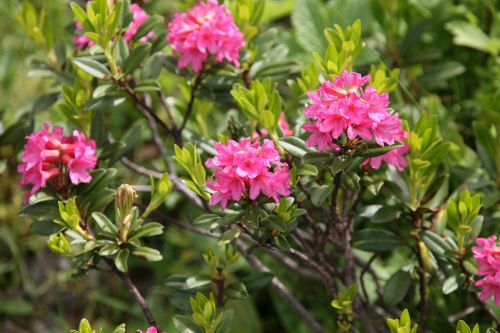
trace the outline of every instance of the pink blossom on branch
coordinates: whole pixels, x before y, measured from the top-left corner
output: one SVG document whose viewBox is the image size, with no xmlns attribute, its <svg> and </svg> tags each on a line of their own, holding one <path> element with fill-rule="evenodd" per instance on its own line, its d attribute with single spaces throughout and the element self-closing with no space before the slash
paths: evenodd
<svg viewBox="0 0 500 333">
<path fill-rule="evenodd" d="M 488 238 L 477 238 L 476 241 L 477 246 L 473 247 L 472 250 L 474 257 L 479 267 L 476 272 L 479 275 L 483 277 L 474 284 L 481 288 L 480 298 L 483 302 L 492 297 L 494 297 L 496 305 L 500 305 L 500 246 L 496 245 L 497 236 L 491 236 Z"/>
<path fill-rule="evenodd" d="M 304 110 L 305 116 L 314 122 L 304 124 L 302 128 L 311 134 L 306 141 L 307 146 L 315 147 L 320 151 L 340 150 L 339 138 L 344 135 L 350 140 L 373 141 L 381 146 L 394 144 L 398 142 L 404 142 L 407 134 L 402 127 L 401 121 L 398 114 L 391 114 L 388 109 L 389 99 L 386 93 L 378 94 L 375 88 L 369 85 L 362 89 L 370 81 L 370 75 L 362 76 L 358 73 L 345 71 L 332 81 L 325 81 L 317 91 L 308 93 L 311 103 Z M 391 164 L 401 171 L 408 166 L 403 156 L 408 152 L 409 147 L 405 146 L 378 157 L 369 159 L 365 163 L 378 170 L 382 161 Z"/>
<path fill-rule="evenodd" d="M 209 0 L 206 2 L 201 2 L 190 10 L 184 13 L 176 13 L 172 21 L 168 25 L 169 33 L 167 37 L 167 42 L 171 44 L 174 53 L 180 55 L 178 66 L 180 69 L 191 66 L 195 72 L 200 72 L 209 55 L 213 55 L 218 63 L 222 62 L 224 59 L 238 67 L 239 67 L 239 51 L 245 44 L 244 37 L 236 25 L 232 15 L 225 5 L 218 5 L 217 0 Z"/>
<path fill-rule="evenodd" d="M 95 168 L 97 163 L 95 142 L 86 138 L 84 134 L 75 131 L 69 136 L 64 136 L 62 126 L 54 126 L 51 132 L 49 123 L 45 123 L 43 129 L 35 132 L 28 136 L 21 159 L 18 170 L 22 175 L 20 182 L 21 186 L 32 185 L 30 191 L 26 193 L 24 200 L 26 203 L 32 194 L 52 183 L 56 190 L 67 184 L 66 174 L 67 173 L 72 184 L 87 183 L 91 181 L 91 177 L 89 170 Z"/>
<path fill-rule="evenodd" d="M 258 142 L 252 143 L 250 138 L 242 138 L 238 142 L 231 140 L 226 144 L 216 143 L 215 148 L 217 152 L 216 156 L 207 160 L 206 167 L 217 169 L 214 173 L 215 181 L 208 181 L 207 186 L 215 192 L 212 196 L 209 202 L 210 205 L 221 204 L 222 209 L 226 208 L 229 201 L 239 201 L 244 197 L 255 200 L 261 195 L 274 199 L 277 203 L 279 200 L 279 195 L 285 196 L 289 195 L 290 189 L 290 177 L 287 164 L 280 161 L 280 156 L 272 140 L 264 140 L 262 145 Z"/>
</svg>

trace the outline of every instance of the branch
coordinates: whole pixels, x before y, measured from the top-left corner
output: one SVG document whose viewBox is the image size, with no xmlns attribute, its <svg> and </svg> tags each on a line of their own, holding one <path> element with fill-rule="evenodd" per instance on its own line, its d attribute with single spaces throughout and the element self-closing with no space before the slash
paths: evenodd
<svg viewBox="0 0 500 333">
<path fill-rule="evenodd" d="M 121 278 L 141 308 L 150 326 L 158 328 L 157 323 L 153 316 L 151 311 L 148 306 L 144 298 L 139 291 L 130 278 L 125 274 L 119 270 L 111 259 L 107 258 L 104 259 L 114 273 Z"/>
<path fill-rule="evenodd" d="M 419 266 L 418 268 L 419 280 L 419 288 L 420 300 L 419 304 L 420 320 L 418 331 L 422 333 L 426 332 L 427 308 L 427 297 L 426 292 L 427 284 L 427 280 L 422 254 L 420 250 L 420 246 L 416 245 L 418 250 L 417 254 Z"/>
<path fill-rule="evenodd" d="M 327 333 L 327 331 L 317 322 L 300 302 L 295 298 L 281 281 L 275 276 L 270 283 L 271 287 L 276 290 L 276 291 L 304 321 L 315 333 Z M 269 272 L 270 270 L 257 258 L 247 253 L 246 249 L 242 242 L 237 240 L 236 245 L 239 251 L 243 253 L 249 264 L 255 268 L 259 272 Z"/>
<path fill-rule="evenodd" d="M 193 109 L 196 92 L 201 83 L 202 79 L 203 72 L 200 72 L 196 77 L 193 85 L 191 90 L 191 94 L 183 121 L 179 129 L 179 133 L 182 133 L 183 129 L 184 129 L 191 114 Z"/>
<path fill-rule="evenodd" d="M 176 137 L 173 133 L 171 129 L 167 126 L 165 122 L 156 115 L 149 105 L 146 104 L 126 82 L 114 80 L 115 84 L 128 94 L 132 99 L 134 103 L 138 106 L 139 111 L 146 116 L 146 114 L 154 119 L 154 120 L 166 134 L 171 134 Z"/>
<path fill-rule="evenodd" d="M 201 199 L 183 183 L 181 179 L 177 175 L 174 169 L 171 166 L 169 169 L 169 178 L 174 184 L 176 189 L 183 194 L 189 199 L 197 206 L 205 210 L 207 206 L 206 201 Z M 130 160 L 126 157 L 122 157 L 121 162 L 130 169 L 135 172 L 142 175 L 159 179 L 164 175 L 160 172 L 143 167 Z"/>
</svg>

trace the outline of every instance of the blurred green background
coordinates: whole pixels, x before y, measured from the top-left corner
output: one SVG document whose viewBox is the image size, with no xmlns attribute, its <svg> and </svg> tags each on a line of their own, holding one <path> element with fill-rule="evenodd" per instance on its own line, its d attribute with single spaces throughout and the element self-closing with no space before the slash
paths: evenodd
<svg viewBox="0 0 500 333">
<path fill-rule="evenodd" d="M 458 161 L 452 172 L 456 182 L 453 187 L 458 188 L 464 184 L 483 193 L 486 220 L 483 235 L 498 234 L 500 230 L 500 215 L 498 211 L 500 199 L 500 146 L 485 148 L 472 127 L 472 121 L 499 127 L 500 87 L 500 24 L 499 1 L 489 0 L 452 1 L 448 0 L 296 0 L 268 0 L 264 16 L 264 26 L 276 26 L 297 63 L 305 63 L 307 54 L 316 47 L 317 36 L 308 35 L 307 14 L 320 29 L 337 24 L 344 25 L 358 18 L 362 20 L 366 48 L 359 60 L 357 71 L 368 72 L 370 64 L 382 62 L 388 66 L 401 68 L 400 83 L 393 100 L 407 119 L 415 118 L 419 110 L 438 115 L 443 135 L 459 147 L 448 157 Z M 68 260 L 48 250 L 44 238 L 30 234 L 30 221 L 19 216 L 22 194 L 16 171 L 17 156 L 13 146 L 0 146 L 0 332 L 18 333 L 31 332 L 66 332 L 75 327 L 82 317 L 90 318 L 95 327 L 103 327 L 103 333 L 123 321 L 127 322 L 130 333 L 146 326 L 139 307 L 135 305 L 121 282 L 110 276 L 91 272 L 86 278 L 72 279 Z M 31 65 L 46 54 L 29 36 L 16 17 L 22 5 L 20 0 L 0 0 L 0 133 L 32 107 L 36 97 L 53 89 L 52 81 L 30 75 Z M 160 283 L 167 277 L 175 273 L 195 274 L 204 269 L 200 252 L 211 246 L 211 241 L 171 226 L 155 246 L 164 254 L 164 260 L 152 265 L 136 261 L 132 262 L 131 277 L 145 293 L 161 326 L 169 332 L 175 332 L 170 320 L 176 310 L 168 301 L 169 290 Z M 274 292 L 267 287 L 245 301 L 235 301 L 230 305 L 237 309 L 234 333 L 278 332 L 309 332 Z M 73 20 L 68 1 L 59 0 L 31 1 L 39 11 L 45 9 L 55 41 L 71 44 L 71 28 Z M 188 8 L 193 1 L 149 0 L 143 6 L 149 12 L 164 15 L 168 22 L 174 11 Z M 321 286 L 299 284 L 278 267 L 306 305 L 314 306 L 314 295 L 321 292 Z M 47 119 L 61 119 L 55 106 L 37 112 L 36 119 L 40 123 Z M 115 115 L 111 123 L 114 132 L 125 132 L 124 120 Z M 460 310 L 463 303 L 452 296 L 441 306 L 450 306 Z M 328 321 L 330 309 L 313 308 L 315 315 Z M 174 214 L 185 217 L 194 214 L 182 211 L 183 205 L 177 205 Z M 316 13 L 303 11 L 305 5 L 318 7 Z M 248 269 L 241 259 L 240 270 Z M 131 177 L 128 182 L 145 182 Z M 452 328 L 447 322 L 443 327 Z"/>
</svg>

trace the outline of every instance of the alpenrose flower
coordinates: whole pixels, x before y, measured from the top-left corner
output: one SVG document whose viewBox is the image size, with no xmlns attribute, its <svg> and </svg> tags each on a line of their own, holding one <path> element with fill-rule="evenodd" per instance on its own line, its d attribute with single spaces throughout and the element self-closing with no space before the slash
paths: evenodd
<svg viewBox="0 0 500 333">
<path fill-rule="evenodd" d="M 95 168 L 97 162 L 95 141 L 87 139 L 83 133 L 74 130 L 70 136 L 64 136 L 64 131 L 62 126 L 54 126 L 51 132 L 49 123 L 45 123 L 43 129 L 35 132 L 28 136 L 21 159 L 22 163 L 18 166 L 18 170 L 22 175 L 20 182 L 20 186 L 31 185 L 32 187 L 25 195 L 24 201 L 27 202 L 32 194 L 45 187 L 51 185 L 54 190 L 59 190 L 68 185 L 68 177 L 72 184 L 87 183 L 91 182 L 91 176 L 89 170 Z"/>
<path fill-rule="evenodd" d="M 178 66 L 180 69 L 191 66 L 195 72 L 199 72 L 203 69 L 203 64 L 207 59 L 211 55 L 215 56 L 215 61 L 219 63 L 225 59 L 239 68 L 239 51 L 245 44 L 244 37 L 236 25 L 232 15 L 225 5 L 218 5 L 217 0 L 209 0 L 206 2 L 201 2 L 186 13 L 176 13 L 172 21 L 168 25 L 169 33 L 167 37 L 167 42 L 171 44 L 174 53 L 180 55 Z"/>
<path fill-rule="evenodd" d="M 123 36 L 126 42 L 130 42 L 134 37 L 137 33 L 139 29 L 147 20 L 149 16 L 138 4 L 131 4 L 130 9 L 133 15 L 133 17 Z M 76 22 L 75 27 L 77 30 L 77 34 L 73 37 L 73 42 L 76 48 L 80 51 L 90 47 L 96 44 L 84 34 L 83 26 L 80 22 Z M 153 33 L 151 30 L 147 35 L 140 38 L 139 41 L 146 42 L 153 37 Z"/>
<path fill-rule="evenodd" d="M 343 71 L 343 73 L 332 81 L 325 81 L 319 89 L 308 94 L 311 102 L 304 110 L 304 115 L 315 122 L 303 124 L 303 129 L 311 134 L 306 141 L 307 146 L 316 147 L 318 151 L 331 151 L 340 149 L 340 143 L 338 139 L 344 134 L 351 141 L 356 140 L 373 141 L 381 146 L 394 144 L 398 142 L 404 142 L 407 134 L 401 125 L 401 121 L 397 113 L 391 114 L 388 108 L 389 101 L 387 93 L 378 94 L 375 88 L 369 85 L 362 89 L 370 80 L 370 75 L 362 76 L 358 73 Z M 400 170 L 404 169 L 407 165 L 403 155 L 408 151 L 408 147 L 401 147 L 379 157 L 370 159 L 365 162 L 370 164 L 374 168 L 379 168 L 382 161 L 394 165 Z"/>
<path fill-rule="evenodd" d="M 215 143 L 215 148 L 217 152 L 216 156 L 207 160 L 206 167 L 217 169 L 214 173 L 215 181 L 208 181 L 207 186 L 215 192 L 212 196 L 209 202 L 210 205 L 215 205 L 220 202 L 222 210 L 226 208 L 229 201 L 239 201 L 244 197 L 254 200 L 261 194 L 278 202 L 279 200 L 279 195 L 288 196 L 290 192 L 290 176 L 287 164 L 280 161 L 280 156 L 272 140 L 264 140 L 262 145 L 258 142 L 252 143 L 250 138 L 243 138 L 238 141 L 230 140 L 227 144 Z"/>
<path fill-rule="evenodd" d="M 475 243 L 479 246 L 472 247 L 472 251 L 475 259 L 479 267 L 476 272 L 479 275 L 483 277 L 474 284 L 481 288 L 480 298 L 483 302 L 492 297 L 494 297 L 496 305 L 500 305 L 500 246 L 496 245 L 497 236 L 491 236 L 488 238 L 477 238 Z"/>
</svg>

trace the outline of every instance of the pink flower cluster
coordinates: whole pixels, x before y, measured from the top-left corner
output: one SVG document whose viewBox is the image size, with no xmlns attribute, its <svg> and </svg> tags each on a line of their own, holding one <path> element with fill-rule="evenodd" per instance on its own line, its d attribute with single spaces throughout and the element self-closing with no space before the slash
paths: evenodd
<svg viewBox="0 0 500 333">
<path fill-rule="evenodd" d="M 209 55 L 215 55 L 215 62 L 221 62 L 225 59 L 239 68 L 239 49 L 245 45 L 244 37 L 236 25 L 232 15 L 228 9 L 223 5 L 218 5 L 217 0 L 209 0 L 206 2 L 201 2 L 186 13 L 176 13 L 173 20 L 168 24 L 169 32 L 167 40 L 171 45 L 174 53 L 181 55 L 178 64 L 179 69 L 191 65 L 195 72 L 200 72 Z"/>
<path fill-rule="evenodd" d="M 215 180 L 207 182 L 207 186 L 215 192 L 209 201 L 210 205 L 214 205 L 220 202 L 223 210 L 230 200 L 239 201 L 244 195 L 254 201 L 260 194 L 273 199 L 277 202 L 279 201 L 278 195 L 288 196 L 290 191 L 290 176 L 287 164 L 280 161 L 280 156 L 272 140 L 264 140 L 261 146 L 259 142 L 252 143 L 250 138 L 243 138 L 238 142 L 231 140 L 225 145 L 221 143 L 216 143 L 215 148 L 217 152 L 216 156 L 207 160 L 205 166 L 216 169 L 214 174 Z"/>
<path fill-rule="evenodd" d="M 478 246 L 473 247 L 472 250 L 475 259 L 479 266 L 476 272 L 479 275 L 483 277 L 474 284 L 481 288 L 480 298 L 483 302 L 492 297 L 494 297 L 496 305 L 500 305 L 500 246 L 496 245 L 497 236 L 491 236 L 488 238 L 477 238 L 476 242 Z"/>
<path fill-rule="evenodd" d="M 64 136 L 62 126 L 54 126 L 51 132 L 48 123 L 45 123 L 43 129 L 35 132 L 28 136 L 21 159 L 22 163 L 18 166 L 18 170 L 22 175 L 20 182 L 20 186 L 32 185 L 31 190 L 25 194 L 25 201 L 26 203 L 30 196 L 41 188 L 46 187 L 50 181 L 55 180 L 53 184 L 56 190 L 67 183 L 66 172 L 72 184 L 87 183 L 91 181 L 91 176 L 88 170 L 96 167 L 97 162 L 95 141 L 86 139 L 84 134 L 74 130 L 71 136 Z"/>
<path fill-rule="evenodd" d="M 124 38 L 126 42 L 130 42 L 134 37 L 137 33 L 139 29 L 147 20 L 149 16 L 138 4 L 133 4 L 129 6 L 133 16 L 132 20 L 124 34 Z M 74 27 L 78 30 L 76 34 L 73 39 L 73 43 L 78 50 L 83 50 L 90 47 L 96 44 L 84 34 L 83 27 L 80 22 L 76 22 Z M 147 35 L 140 38 L 140 42 L 146 42 L 154 36 L 152 31 L 147 34 Z"/>
<path fill-rule="evenodd" d="M 367 141 L 375 141 L 379 146 L 391 145 L 397 142 L 403 142 L 407 134 L 401 126 L 401 121 L 397 113 L 391 114 L 388 109 L 389 100 L 387 93 L 378 94 L 375 88 L 369 85 L 362 89 L 370 79 L 369 75 L 363 77 L 359 73 L 344 71 L 341 75 L 335 78 L 333 82 L 327 80 L 317 91 L 307 94 L 312 102 L 305 108 L 304 114 L 315 122 L 303 124 L 303 129 L 311 134 L 306 141 L 307 146 L 317 147 L 318 151 L 340 150 L 337 139 L 344 133 L 349 140 L 361 139 Z M 368 160 L 372 167 L 379 168 L 382 161 L 392 164 L 402 170 L 407 166 L 406 162 L 403 157 L 409 148 L 402 147 L 385 155 Z"/>
</svg>

